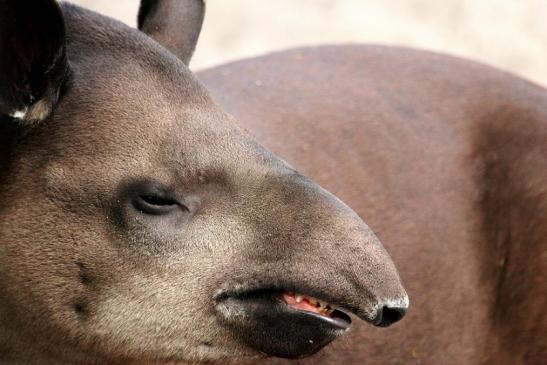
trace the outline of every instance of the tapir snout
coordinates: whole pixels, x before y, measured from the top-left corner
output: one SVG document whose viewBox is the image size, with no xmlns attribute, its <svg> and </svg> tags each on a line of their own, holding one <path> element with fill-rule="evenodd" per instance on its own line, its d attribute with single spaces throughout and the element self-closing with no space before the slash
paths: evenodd
<svg viewBox="0 0 547 365">
<path fill-rule="evenodd" d="M 352 313 L 377 326 L 387 326 L 402 318 L 408 307 L 408 300 L 393 263 L 376 237 L 355 213 L 337 198 L 303 176 L 293 172 L 285 173 L 269 173 L 263 184 L 253 195 L 260 197 L 259 202 L 242 200 L 242 205 L 235 208 L 248 218 L 256 239 L 250 250 L 248 246 L 236 251 L 228 262 L 236 261 L 244 268 L 234 271 L 233 267 L 222 269 L 229 273 L 215 294 L 216 308 L 222 321 L 247 343 L 265 353 L 286 357 L 309 355 L 319 349 L 349 328 L 350 321 L 345 312 Z M 300 308 L 306 309 L 306 313 L 298 312 Z"/>
</svg>

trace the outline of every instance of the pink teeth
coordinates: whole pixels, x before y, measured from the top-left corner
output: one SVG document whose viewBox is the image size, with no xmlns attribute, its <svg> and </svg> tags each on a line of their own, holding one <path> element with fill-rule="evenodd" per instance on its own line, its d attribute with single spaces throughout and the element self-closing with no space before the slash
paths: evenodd
<svg viewBox="0 0 547 365">
<path fill-rule="evenodd" d="M 319 314 L 330 318 L 335 309 L 334 307 L 327 303 L 312 297 L 307 296 L 290 292 L 288 292 L 283 294 L 283 298 L 287 305 L 295 309 L 307 311 Z"/>
</svg>

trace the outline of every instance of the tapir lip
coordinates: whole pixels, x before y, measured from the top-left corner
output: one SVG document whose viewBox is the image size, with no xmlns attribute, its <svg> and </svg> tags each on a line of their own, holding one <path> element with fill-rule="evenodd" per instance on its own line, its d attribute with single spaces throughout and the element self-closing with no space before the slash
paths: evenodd
<svg viewBox="0 0 547 365">
<path fill-rule="evenodd" d="M 339 329 L 344 330 L 348 329 L 351 324 L 351 319 L 345 311 L 338 307 L 335 308 L 332 317 L 328 317 L 307 311 L 302 311 L 289 307 L 282 298 L 283 293 L 291 292 L 284 290 L 259 289 L 236 293 L 223 293 L 215 296 L 217 303 L 230 299 L 236 300 L 242 302 L 255 300 L 265 298 L 271 299 L 272 306 L 281 303 L 288 308 L 285 309 L 288 311 L 300 312 L 304 315 L 308 315 L 318 320 L 324 321 Z M 280 305 L 278 308 L 282 308 Z"/>
<path fill-rule="evenodd" d="M 218 290 L 213 297 L 214 300 L 217 304 L 228 298 L 242 298 L 246 297 L 259 296 L 263 293 L 274 296 L 289 292 L 299 293 L 325 301 L 335 306 L 338 311 L 343 312 L 347 317 L 347 313 L 351 313 L 355 315 L 359 318 L 371 323 L 368 313 L 364 311 L 360 308 L 345 301 L 342 296 L 335 293 L 331 293 L 302 285 L 292 285 L 288 284 L 270 285 L 264 285 L 238 284 L 229 289 Z"/>
<path fill-rule="evenodd" d="M 311 355 L 348 330 L 351 324 L 351 318 L 341 310 L 337 309 L 333 312 L 331 317 L 292 308 L 280 298 L 284 290 L 262 288 L 253 290 L 229 292 L 223 291 L 215 295 L 216 308 L 219 313 L 222 323 L 226 326 L 247 345 L 261 352 L 271 356 L 294 358 L 302 357 Z"/>
</svg>

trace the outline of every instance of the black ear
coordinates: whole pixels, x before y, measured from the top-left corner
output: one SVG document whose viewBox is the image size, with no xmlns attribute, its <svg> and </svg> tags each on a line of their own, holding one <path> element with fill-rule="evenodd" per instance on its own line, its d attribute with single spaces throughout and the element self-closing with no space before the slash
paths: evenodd
<svg viewBox="0 0 547 365">
<path fill-rule="evenodd" d="M 58 100 L 60 87 L 68 71 L 68 65 L 65 48 L 65 27 L 62 12 L 56 1 L 52 0 L 0 0 L 0 114 L 9 116 L 27 123 L 34 123 L 43 120 L 49 116 Z"/>
<path fill-rule="evenodd" d="M 187 65 L 188 65 L 194 51 L 201 29 L 204 17 L 205 9 L 205 4 L 204 0 L 142 0 L 141 3 L 138 16 L 138 28 L 147 34 L 175 54 Z"/>
</svg>

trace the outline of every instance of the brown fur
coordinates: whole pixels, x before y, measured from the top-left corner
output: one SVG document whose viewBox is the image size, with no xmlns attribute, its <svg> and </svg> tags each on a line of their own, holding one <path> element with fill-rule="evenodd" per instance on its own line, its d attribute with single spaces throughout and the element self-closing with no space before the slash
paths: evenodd
<svg viewBox="0 0 547 365">
<path fill-rule="evenodd" d="M 298 49 L 234 63 L 202 72 L 198 75 L 220 104 L 235 117 L 262 143 L 347 202 L 379 235 L 394 259 L 413 301 L 412 308 L 404 322 L 384 331 L 359 325 L 352 333 L 312 358 L 291 364 L 543 364 L 547 356 L 547 319 L 545 315 L 547 304 L 547 174 L 547 93 L 545 89 L 502 72 L 471 62 L 441 55 L 398 48 L 353 46 Z M 266 361 L 268 365 L 285 361 Z"/>
</svg>

